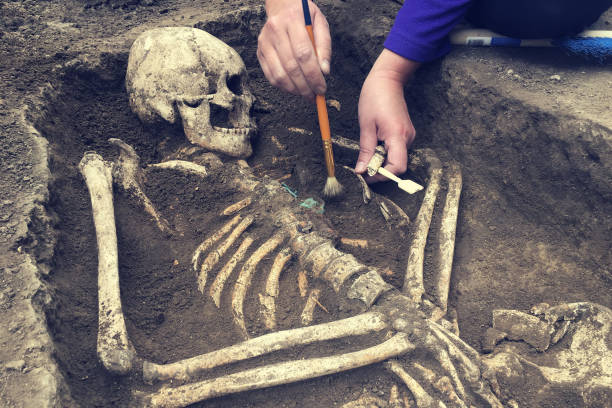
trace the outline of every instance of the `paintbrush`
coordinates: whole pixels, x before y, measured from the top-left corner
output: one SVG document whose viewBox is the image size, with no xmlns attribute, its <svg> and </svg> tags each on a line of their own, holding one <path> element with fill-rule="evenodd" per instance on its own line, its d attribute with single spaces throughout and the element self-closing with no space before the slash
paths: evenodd
<svg viewBox="0 0 612 408">
<path fill-rule="evenodd" d="M 327 197 L 336 197 L 342 193 L 342 186 L 335 177 L 335 168 L 329 122 L 326 103 L 324 95 L 316 95 L 316 102 L 318 117 L 324 152 L 326 168 L 328 177 L 322 194 Z M 303 11 L 306 28 L 314 49 L 316 55 L 317 55 L 311 19 L 308 4 L 308 0 L 302 0 Z"/>
</svg>

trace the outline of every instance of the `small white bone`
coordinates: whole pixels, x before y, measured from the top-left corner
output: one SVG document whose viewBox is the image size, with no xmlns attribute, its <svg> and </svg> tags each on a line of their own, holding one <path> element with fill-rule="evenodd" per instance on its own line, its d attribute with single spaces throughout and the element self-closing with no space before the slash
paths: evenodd
<svg viewBox="0 0 612 408">
<path fill-rule="evenodd" d="M 440 187 L 440 182 L 442 174 L 442 167 L 440 162 L 433 151 L 425 148 L 422 152 L 428 164 L 429 181 L 421 207 L 414 223 L 414 229 L 412 242 L 410 248 L 405 278 L 402 291 L 409 296 L 415 303 L 420 303 L 422 296 L 425 293 L 423 281 L 424 252 L 435 203 Z"/>
<path fill-rule="evenodd" d="M 396 360 L 389 360 L 383 365 L 400 378 L 411 392 L 418 408 L 445 408 L 446 406 L 443 402 L 434 400 L 413 377 L 412 378 Z"/>
<path fill-rule="evenodd" d="M 227 216 L 232 215 L 235 213 L 240 211 L 251 204 L 252 200 L 250 196 L 236 203 L 229 206 L 225 209 L 222 211 L 222 215 Z"/>
<path fill-rule="evenodd" d="M 279 363 L 236 373 L 213 379 L 172 388 L 165 387 L 152 394 L 138 396 L 141 400 L 140 404 L 149 407 L 181 408 L 196 402 L 233 393 L 264 388 L 306 380 L 373 364 L 403 354 L 412 350 L 414 346 L 408 339 L 408 335 L 400 333 L 395 335 L 390 339 L 376 346 L 354 352 L 327 357 L 315 358 Z"/>
<path fill-rule="evenodd" d="M 225 240 L 217 249 L 210 252 L 201 265 L 200 272 L 198 278 L 198 288 L 201 293 L 204 293 L 208 275 L 212 269 L 225 254 L 227 251 L 247 228 L 253 223 L 255 217 L 248 215 L 239 223 Z"/>
<path fill-rule="evenodd" d="M 282 232 L 278 232 L 254 252 L 245 263 L 236 282 L 232 296 L 232 308 L 234 316 L 234 321 L 241 331 L 245 339 L 249 337 L 244 318 L 243 306 L 246 293 L 251 284 L 252 277 L 259 263 L 266 256 L 285 240 L 285 234 Z"/>
<path fill-rule="evenodd" d="M 220 306 L 221 296 L 225 283 L 233 271 L 235 267 L 244 257 L 248 249 L 254 240 L 251 236 L 246 236 L 234 254 L 217 275 L 210 288 L 210 295 L 218 309 Z"/>
<path fill-rule="evenodd" d="M 146 382 L 150 383 L 172 379 L 187 381 L 206 371 L 219 366 L 234 363 L 274 352 L 312 343 L 353 336 L 358 336 L 380 331 L 388 327 L 382 314 L 377 312 L 368 312 L 353 317 L 307 327 L 281 331 L 260 336 L 223 349 L 168 364 L 160 365 L 145 361 L 143 367 L 143 375 Z"/>
<path fill-rule="evenodd" d="M 201 254 L 205 252 L 216 242 L 223 236 L 229 232 L 234 226 L 240 222 L 242 218 L 240 215 L 237 215 L 225 224 L 211 236 L 201 243 L 196 249 L 192 258 L 192 263 L 194 271 L 198 271 L 198 265 Z"/>
<path fill-rule="evenodd" d="M 177 171 L 198 176 L 205 178 L 209 175 L 205 167 L 189 161 L 181 160 L 168 160 L 168 161 L 150 165 L 148 166 L 154 168 L 168 169 Z"/>
<path fill-rule="evenodd" d="M 307 326 L 311 324 L 314 318 L 314 311 L 318 301 L 321 291 L 319 288 L 313 288 L 310 292 L 305 305 L 303 311 L 301 315 L 301 321 L 302 325 Z"/>
<path fill-rule="evenodd" d="M 79 168 L 89 190 L 92 207 L 98 250 L 98 326 L 97 349 L 98 357 L 107 370 L 116 374 L 126 374 L 131 370 L 135 354 L 129 341 L 121 304 L 118 265 L 118 253 L 113 201 L 111 164 L 103 160 L 98 154 L 91 152 L 86 152 L 80 163 Z"/>
<path fill-rule="evenodd" d="M 412 367 L 421 373 L 422 377 L 426 380 L 426 383 L 431 384 L 431 386 L 443 395 L 449 401 L 455 406 L 462 408 L 468 408 L 467 404 L 462 400 L 461 400 L 452 387 L 452 384 L 450 380 L 447 376 L 440 376 L 433 371 L 425 367 L 418 363 L 413 363 Z"/>
<path fill-rule="evenodd" d="M 143 190 L 142 185 L 144 176 L 140 167 L 140 159 L 133 147 L 124 142 L 120 139 L 110 138 L 109 142 L 113 144 L 119 148 L 120 154 L 118 159 L 113 167 L 113 176 L 116 181 L 120 183 L 123 189 L 133 195 L 143 206 L 145 210 L 155 221 L 158 227 L 162 232 L 171 233 L 171 229 L 168 222 L 156 209 L 153 204 Z"/>
<path fill-rule="evenodd" d="M 300 295 L 302 298 L 306 297 L 308 290 L 309 284 L 307 274 L 304 270 L 300 270 L 297 277 L 298 283 L 298 287 Z"/>
<path fill-rule="evenodd" d="M 285 248 L 280 251 L 275 259 L 267 279 L 265 293 L 263 294 L 259 294 L 259 299 L 262 306 L 261 312 L 264 318 L 264 324 L 268 330 L 276 330 L 276 299 L 279 294 L 279 283 L 280 275 L 285 265 L 292 258 L 292 253 L 290 248 Z"/>
</svg>

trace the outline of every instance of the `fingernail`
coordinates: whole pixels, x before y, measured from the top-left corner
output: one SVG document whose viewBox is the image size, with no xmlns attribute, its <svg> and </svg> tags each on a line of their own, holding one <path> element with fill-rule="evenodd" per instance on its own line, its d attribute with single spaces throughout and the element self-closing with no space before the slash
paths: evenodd
<svg viewBox="0 0 612 408">
<path fill-rule="evenodd" d="M 358 173 L 364 173 L 367 168 L 367 163 L 366 163 L 362 161 L 358 161 L 355 168 L 355 172 Z"/>
<path fill-rule="evenodd" d="M 326 75 L 328 75 L 330 72 L 330 64 L 328 60 L 323 60 L 320 65 L 321 67 L 322 72 Z"/>
</svg>

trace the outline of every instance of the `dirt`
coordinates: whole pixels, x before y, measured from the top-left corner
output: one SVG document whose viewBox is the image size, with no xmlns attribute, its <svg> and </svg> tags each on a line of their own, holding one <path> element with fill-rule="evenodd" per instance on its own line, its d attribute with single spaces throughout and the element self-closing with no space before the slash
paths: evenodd
<svg viewBox="0 0 612 408">
<path fill-rule="evenodd" d="M 77 166 L 84 152 L 94 150 L 110 161 L 118 155 L 106 139 L 117 136 L 135 148 L 144 165 L 159 162 L 187 143 L 179 126 L 143 126 L 130 110 L 123 82 L 130 40 L 147 26 L 178 24 L 204 28 L 239 51 L 248 69 L 250 86 L 257 99 L 254 111 L 259 130 L 249 163 L 257 176 L 281 179 L 296 196 L 296 207 L 312 198 L 339 236 L 369 240 L 367 251 L 342 244 L 337 247 L 386 272 L 385 279 L 396 287 L 402 284 L 411 228 L 398 228 L 385 222 L 375 201 L 365 205 L 357 178 L 341 166 L 354 166 L 355 152 L 336 149 L 337 176 L 347 191 L 341 199 L 325 200 L 321 195 L 325 169 L 313 106 L 296 97 L 282 94 L 268 85 L 255 60 L 256 35 L 264 19 L 261 11 L 237 12 L 230 2 L 90 1 L 2 2 L 0 75 L 7 91 L 0 101 L 4 142 L 0 152 L 10 165 L 0 180 L 5 191 L 28 189 L 33 159 L 17 161 L 16 157 L 32 154 L 25 137 L 12 132 L 11 118 L 25 115 L 48 144 L 48 196 L 40 195 L 25 232 L 9 217 L 3 231 L 9 254 L 30 254 L 40 271 L 48 298 L 40 302 L 53 342 L 54 357 L 69 388 L 61 405 L 91 407 L 128 406 L 132 387 L 148 390 L 136 377 L 112 377 L 96 359 L 97 311 L 97 265 L 95 236 L 88 193 Z M 534 66 L 547 64 L 535 58 L 513 65 L 496 64 L 494 76 L 505 77 L 520 89 L 508 87 L 508 99 L 486 81 L 500 80 L 454 66 L 472 57 L 495 62 L 499 51 L 484 51 L 473 57 L 473 51 L 458 51 L 446 66 L 435 63 L 421 71 L 408 95 L 411 114 L 419 132 L 414 148 L 432 147 L 444 161 L 455 160 L 461 163 L 464 179 L 457 234 L 450 303 L 457 312 L 461 338 L 480 351 L 480 339 L 489 324 L 493 308 L 529 309 L 533 304 L 589 301 L 612 307 L 612 276 L 610 272 L 611 188 L 604 183 L 609 165 L 606 148 L 586 154 L 588 140 L 574 146 L 563 137 L 573 138 L 582 124 L 521 102 L 521 89 L 540 86 L 551 65 L 527 75 Z M 240 334 L 230 317 L 227 291 L 220 311 L 197 290 L 190 258 L 197 245 L 224 222 L 219 211 L 244 197 L 217 184 L 161 171 L 148 170 L 145 191 L 177 233 L 169 237 L 161 233 L 130 196 L 117 189 L 115 197 L 122 295 L 130 339 L 141 357 L 161 364 L 233 345 Z M 332 133 L 358 140 L 359 130 L 356 118 L 358 91 L 398 6 L 391 3 L 364 7 L 371 17 L 327 5 L 334 36 L 334 58 L 327 97 L 341 102 L 341 111 L 329 108 Z M 386 400 L 396 379 L 379 364 L 314 380 L 214 399 L 194 406 L 211 407 L 331 407 L 354 400 L 366 390 Z M 280 328 L 298 327 L 303 300 L 297 290 L 298 265 L 294 260 L 281 277 Z M 369 337 L 278 353 L 270 362 L 359 349 L 381 340 Z M 395 201 L 414 220 L 424 193 L 408 196 L 387 183 L 375 186 L 374 191 Z M 324 290 L 314 323 L 344 317 L 330 290 Z M 256 296 L 249 297 L 245 309 L 251 335 L 263 334 Z M 270 236 L 271 228 L 258 224 L 251 230 L 258 246 Z M 3 202 L 2 214 L 17 214 L 21 209 L 18 197 Z M 581 90 L 565 90 L 559 104 L 584 98 Z M 374 27 L 365 36 L 352 29 L 365 19 Z M 265 279 L 263 272 L 257 276 L 250 295 L 261 292 Z M 573 72 L 588 68 L 572 59 L 563 62 Z M 3 276 L 3 293 L 10 299 L 11 277 Z M 262 363 L 257 359 L 231 367 L 230 372 Z M 529 389 L 517 393 L 522 406 L 529 406 Z M 426 259 L 426 279 L 435 261 L 429 248 Z M 508 51 L 504 64 L 512 64 L 514 51 Z M 452 73 L 466 74 L 465 80 L 453 81 Z M 593 128 L 609 136 L 609 130 L 596 123 Z M 425 174 L 410 174 L 417 181 L 426 182 Z M 433 237 L 440 218 L 435 214 L 432 225 Z M 8 107 L 28 105 L 27 113 Z M 273 258 L 265 259 L 262 270 L 268 270 Z M 210 373 L 210 377 L 229 372 L 219 369 Z M 313 135 L 297 133 L 288 128 L 303 129 Z M 515 79 L 508 65 L 522 76 Z M 431 83 L 430 87 L 418 86 L 419 81 Z"/>
</svg>

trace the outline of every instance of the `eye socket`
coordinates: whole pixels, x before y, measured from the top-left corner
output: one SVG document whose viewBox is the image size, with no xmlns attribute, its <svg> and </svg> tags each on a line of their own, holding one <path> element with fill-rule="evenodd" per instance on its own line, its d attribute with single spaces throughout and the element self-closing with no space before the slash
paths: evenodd
<svg viewBox="0 0 612 408">
<path fill-rule="evenodd" d="M 232 75 L 227 78 L 226 82 L 228 87 L 230 91 L 237 95 L 242 95 L 243 92 L 242 85 L 241 77 L 238 75 Z"/>
</svg>

